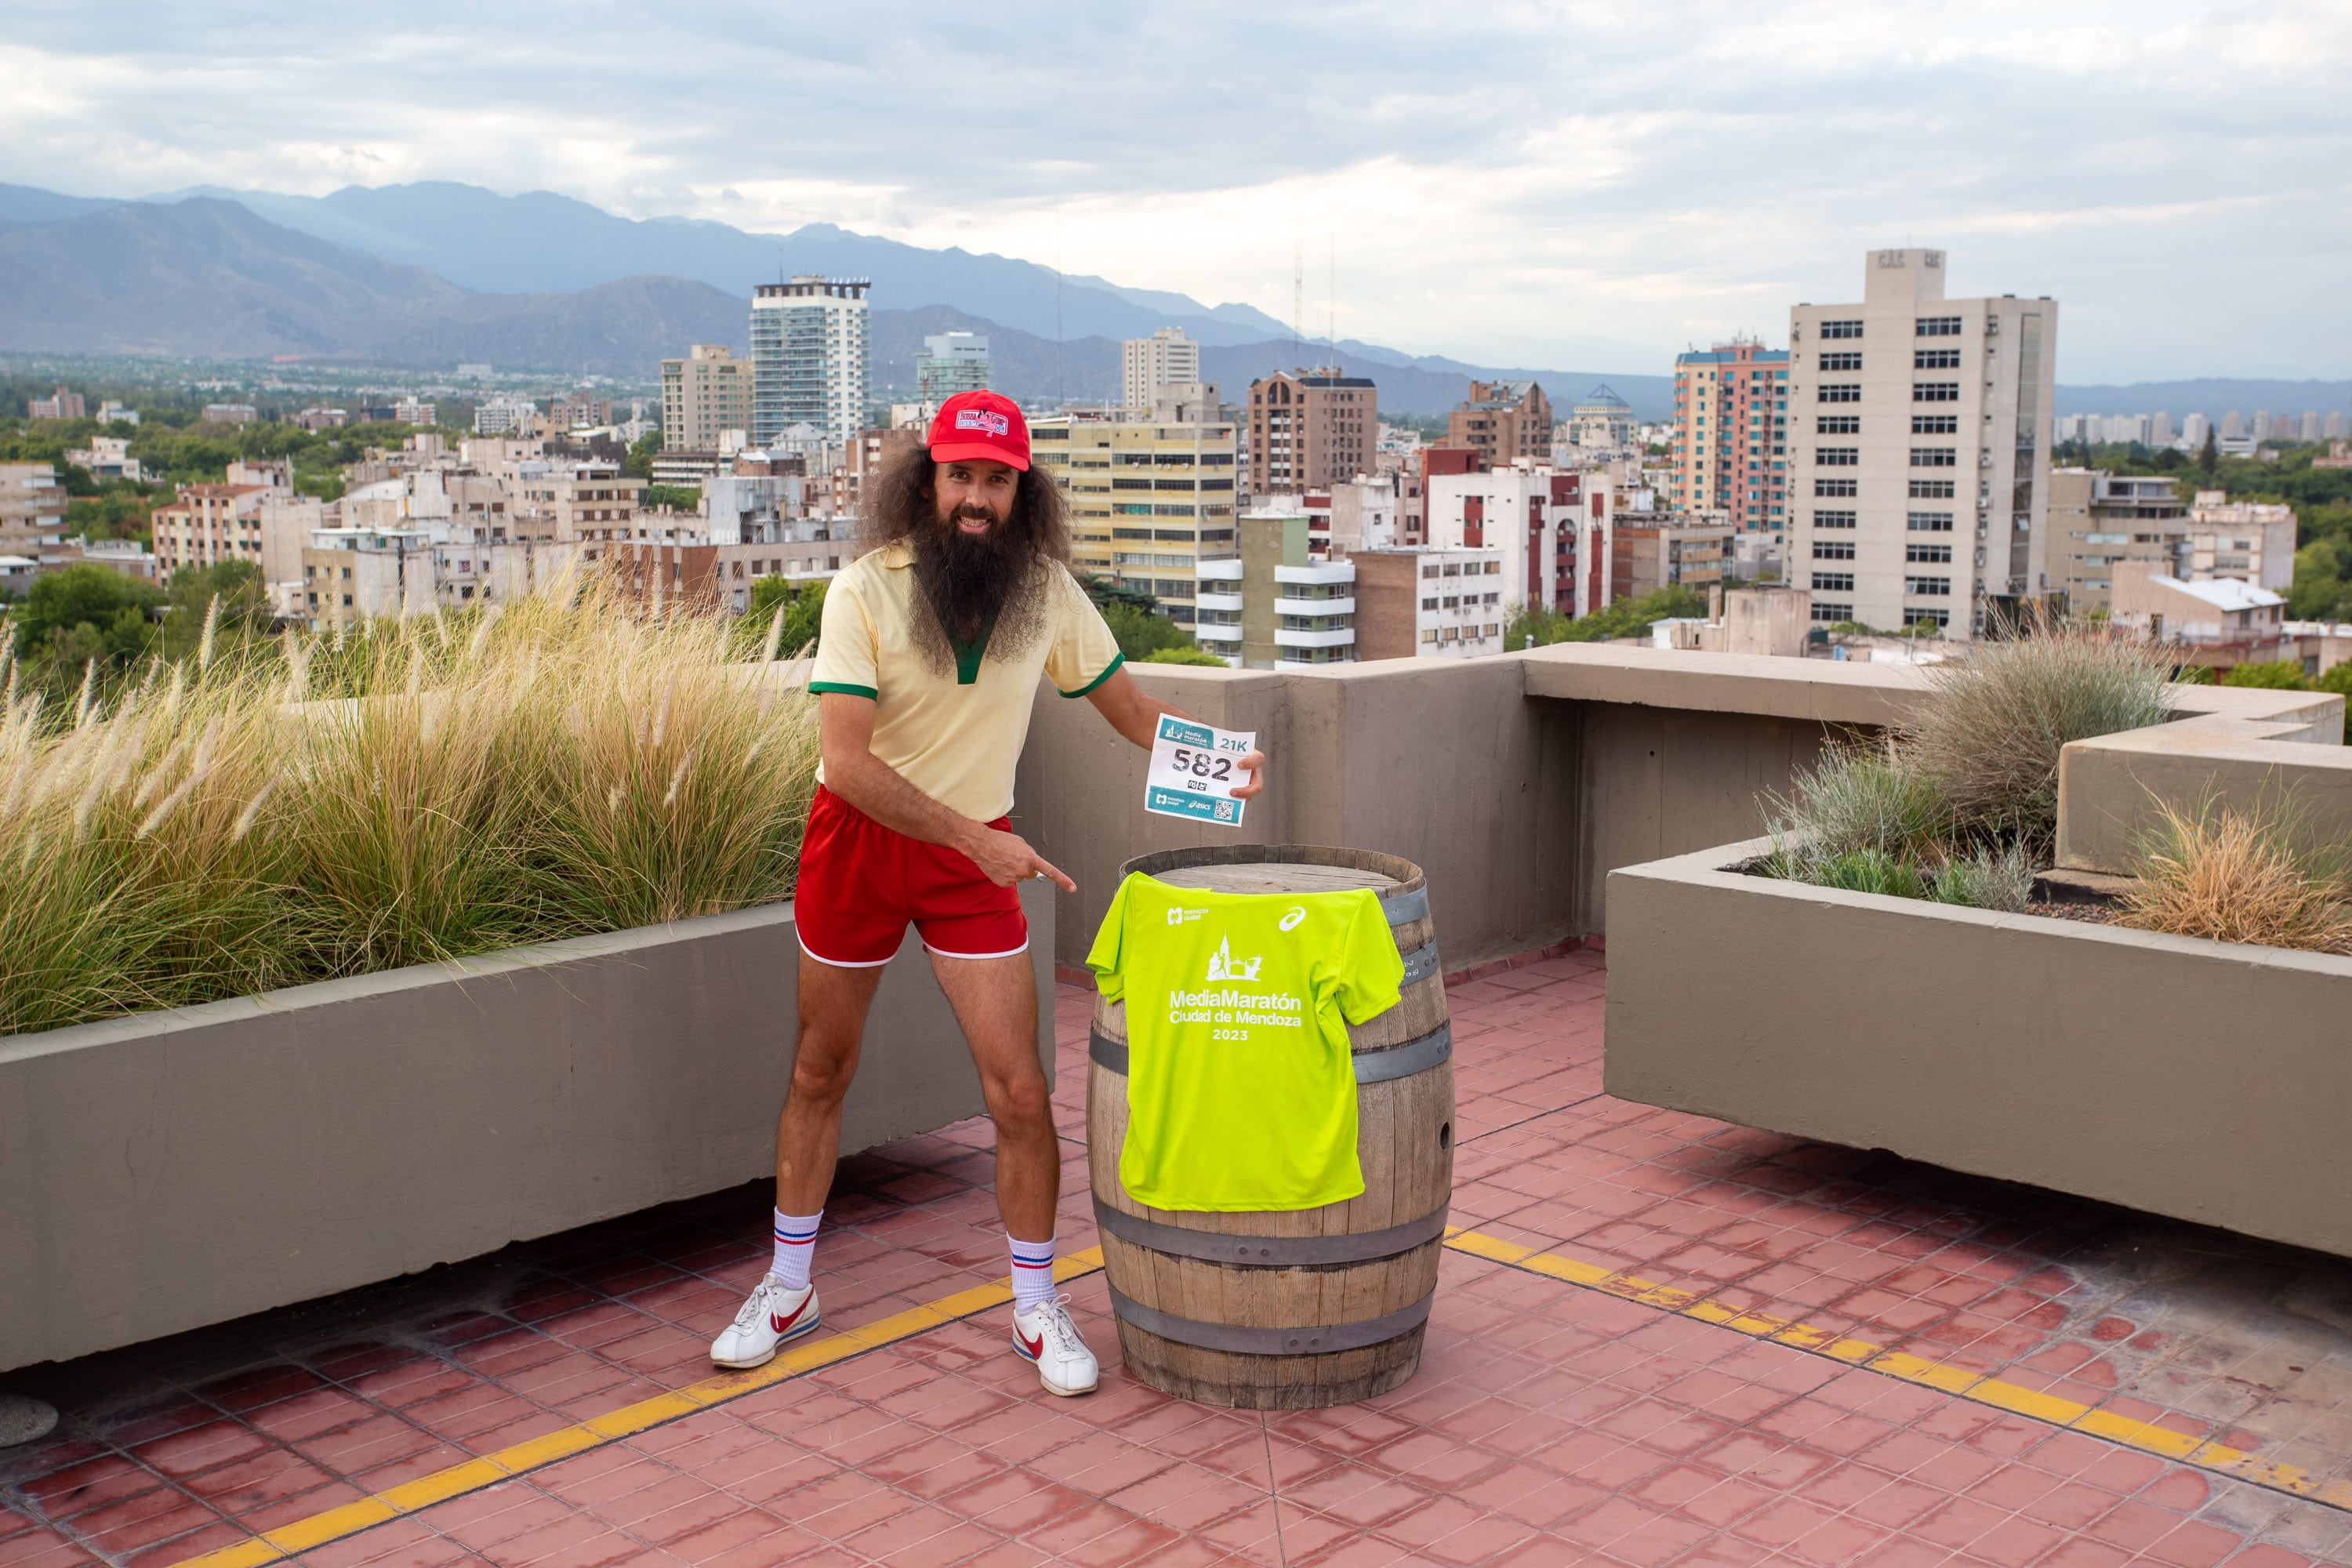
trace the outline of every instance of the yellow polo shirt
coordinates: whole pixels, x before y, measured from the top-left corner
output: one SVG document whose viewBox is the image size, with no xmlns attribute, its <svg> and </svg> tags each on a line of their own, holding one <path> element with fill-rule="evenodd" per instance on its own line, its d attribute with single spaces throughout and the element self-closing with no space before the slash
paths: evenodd
<svg viewBox="0 0 2352 1568">
<path fill-rule="evenodd" d="M 978 646 L 957 648 L 953 669 L 935 671 L 918 641 L 914 616 L 930 612 L 919 605 L 910 553 L 900 544 L 866 553 L 833 580 L 826 592 L 810 690 L 866 696 L 877 703 L 871 752 L 921 792 L 961 815 L 984 822 L 1007 815 L 1013 804 L 1015 769 L 1024 741 L 1036 685 L 1042 674 L 1066 698 L 1085 697 L 1118 668 L 1124 658 L 1108 625 L 1068 569 L 1055 562 L 1043 632 L 1015 658 L 1004 659 Z"/>
</svg>

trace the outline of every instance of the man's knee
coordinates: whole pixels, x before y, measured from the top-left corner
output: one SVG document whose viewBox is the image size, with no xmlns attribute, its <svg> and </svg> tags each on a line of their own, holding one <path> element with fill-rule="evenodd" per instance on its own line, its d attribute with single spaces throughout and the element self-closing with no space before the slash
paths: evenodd
<svg viewBox="0 0 2352 1568">
<path fill-rule="evenodd" d="M 983 1081 L 984 1097 L 992 1118 L 1001 1125 L 1029 1127 L 1051 1124 L 1051 1095 L 1041 1070 L 1008 1076 L 992 1076 Z"/>
<path fill-rule="evenodd" d="M 837 1103 L 846 1093 L 855 1077 L 856 1052 L 855 1041 L 842 1044 L 813 1032 L 804 1034 L 799 1043 L 793 1069 L 791 1089 L 793 1099 L 822 1104 Z"/>
</svg>

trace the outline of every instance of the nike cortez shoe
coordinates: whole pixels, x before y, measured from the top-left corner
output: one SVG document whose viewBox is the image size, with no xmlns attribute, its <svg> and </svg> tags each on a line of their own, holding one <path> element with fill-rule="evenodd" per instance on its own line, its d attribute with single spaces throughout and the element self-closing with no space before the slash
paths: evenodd
<svg viewBox="0 0 2352 1568">
<path fill-rule="evenodd" d="M 1043 1388 L 1056 1395 L 1076 1396 L 1095 1391 L 1098 1375 L 1098 1363 L 1066 1308 L 1066 1297 L 1039 1304 L 1025 1312 L 1016 1311 L 1013 1318 L 1013 1342 L 1018 1352 L 1037 1365 Z"/>
<path fill-rule="evenodd" d="M 740 1370 L 760 1367 L 773 1358 L 780 1344 L 814 1330 L 822 1321 L 814 1285 L 796 1291 L 788 1289 L 772 1273 L 756 1285 L 731 1324 L 711 1343 L 711 1361 L 719 1367 Z"/>
</svg>

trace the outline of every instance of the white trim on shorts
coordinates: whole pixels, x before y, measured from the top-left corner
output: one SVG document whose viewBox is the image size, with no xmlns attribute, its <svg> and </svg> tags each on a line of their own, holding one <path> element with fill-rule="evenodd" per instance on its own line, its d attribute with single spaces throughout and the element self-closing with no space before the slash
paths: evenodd
<svg viewBox="0 0 2352 1568">
<path fill-rule="evenodd" d="M 891 957 L 875 961 L 850 962 L 826 958 L 811 949 L 796 927 L 795 937 L 802 952 L 813 960 L 831 967 L 852 968 L 881 967 L 891 962 Z"/>
<path fill-rule="evenodd" d="M 937 955 L 958 959 L 977 960 L 993 959 L 1017 955 L 1027 951 L 1031 943 L 1025 940 L 1016 948 L 998 952 L 979 953 L 959 952 L 935 947 L 927 942 L 923 943 L 926 951 Z"/>
</svg>

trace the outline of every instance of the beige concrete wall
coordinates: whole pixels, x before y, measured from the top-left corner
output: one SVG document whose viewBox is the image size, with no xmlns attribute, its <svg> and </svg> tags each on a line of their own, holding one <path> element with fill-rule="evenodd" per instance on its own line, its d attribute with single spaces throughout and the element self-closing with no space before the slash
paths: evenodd
<svg viewBox="0 0 2352 1568">
<path fill-rule="evenodd" d="M 2292 823 L 2306 845 L 2352 845 L 2352 752 L 2341 744 L 2342 719 L 2323 713 L 2315 723 L 2298 710 L 2272 720 L 2205 715 L 2168 725 L 2070 744 L 2062 755 L 2058 815 L 2057 863 L 2071 868 L 2131 875 L 2160 827 L 2164 807 L 2192 815 L 2208 808 L 2265 812 Z M 2342 698 L 2320 694 L 2320 701 L 2341 704 Z"/>
<path fill-rule="evenodd" d="M 572 941 L 461 964 L 404 970 L 0 1041 L 0 1369 L 88 1354 L 328 1294 L 752 1179 L 772 1169 L 774 1121 L 792 1071 L 797 960 L 791 905 Z M 845 1152 L 929 1130 L 982 1111 L 978 1078 L 913 934 L 884 978 L 844 1122 Z M 1041 995 L 1050 995 L 1053 906 L 1042 884 L 1023 889 Z M 1048 1007 L 1037 1046 L 1050 1074 L 1054 1059 Z"/>
<path fill-rule="evenodd" d="M 1725 871 L 1768 847 L 1759 840 L 1620 870 L 1611 879 L 1605 1089 L 1617 1097 L 2032 1184 L 2346 1256 L 2352 1247 L 2352 1053 L 2344 1049 L 2352 959 L 2228 944 L 1814 888 Z"/>
</svg>

